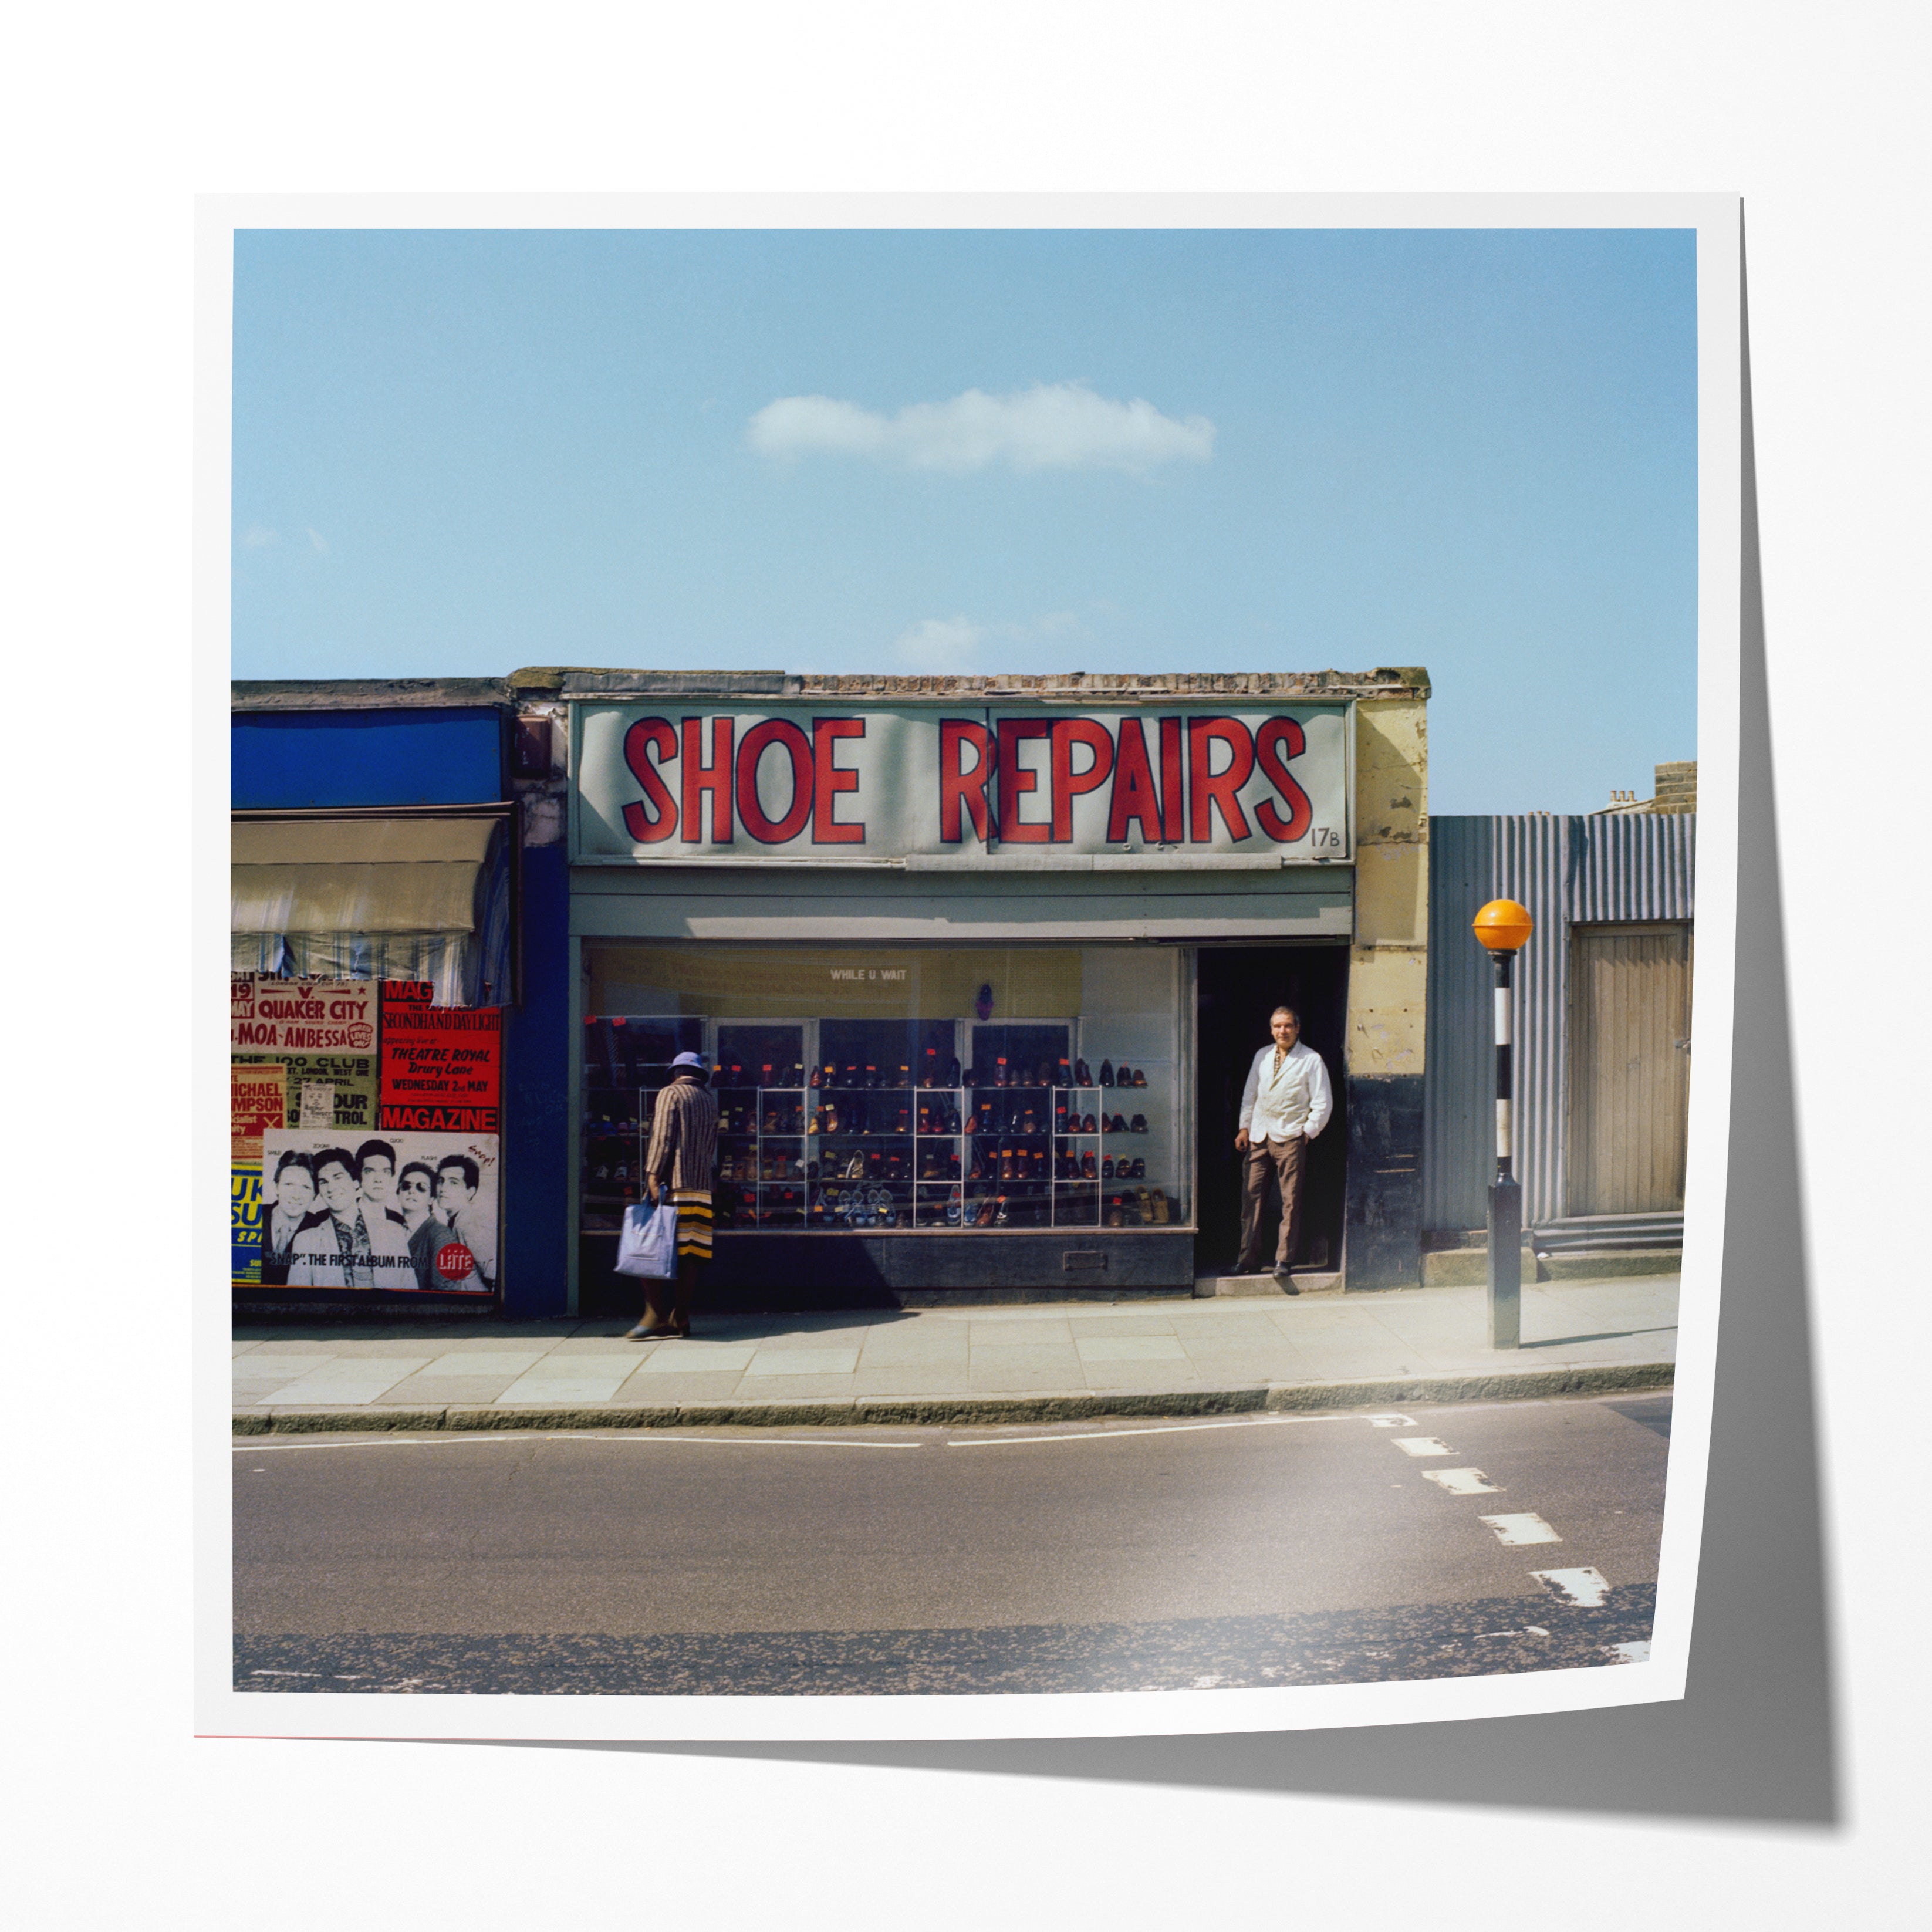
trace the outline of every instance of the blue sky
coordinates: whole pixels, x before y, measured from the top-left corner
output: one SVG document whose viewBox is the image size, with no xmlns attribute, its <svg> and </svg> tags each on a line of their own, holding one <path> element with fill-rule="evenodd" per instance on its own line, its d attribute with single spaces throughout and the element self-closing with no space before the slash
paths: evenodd
<svg viewBox="0 0 1932 1932">
<path fill-rule="evenodd" d="M 1648 794 L 1654 763 L 1695 755 L 1696 550 L 1694 236 L 1687 231 L 1027 231 L 988 232 L 256 232 L 236 239 L 232 663 L 240 678 L 483 675 L 533 664 L 897 671 L 1353 670 L 1420 663 L 1431 672 L 1431 808 L 1439 812 L 1594 809 L 1618 787 Z"/>
</svg>

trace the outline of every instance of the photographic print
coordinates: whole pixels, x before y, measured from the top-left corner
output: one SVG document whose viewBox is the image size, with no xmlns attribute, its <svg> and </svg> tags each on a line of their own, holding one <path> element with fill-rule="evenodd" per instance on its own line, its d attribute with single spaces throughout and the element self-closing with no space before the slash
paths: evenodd
<svg viewBox="0 0 1932 1932">
<path fill-rule="evenodd" d="M 988 201 L 979 220 L 905 202 L 559 202 L 548 226 L 454 201 L 406 226 L 375 206 L 208 206 L 203 326 L 226 346 L 220 484 L 202 506 L 222 561 L 231 800 L 231 1288 L 204 1326 L 230 1344 L 232 1480 L 208 1559 L 203 1719 L 228 1732 L 543 1737 L 1060 1735 L 1401 1722 L 1678 1697 L 1687 1662 L 1714 1353 L 1734 877 L 1738 294 L 1734 200 Z"/>
</svg>

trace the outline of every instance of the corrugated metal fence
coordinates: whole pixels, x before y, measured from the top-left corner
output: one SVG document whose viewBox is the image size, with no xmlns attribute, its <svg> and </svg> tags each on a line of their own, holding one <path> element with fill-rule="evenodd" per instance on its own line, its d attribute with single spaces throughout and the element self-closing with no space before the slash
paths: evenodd
<svg viewBox="0 0 1932 1932">
<path fill-rule="evenodd" d="M 1494 1171 L 1494 1060 L 1489 962 L 1469 930 L 1475 911 L 1490 899 L 1509 897 L 1528 907 L 1536 928 L 1518 962 L 1516 976 L 1516 1162 L 1528 1226 L 1559 1221 L 1565 1214 L 1566 1030 L 1571 925 L 1693 918 L 1696 819 L 1693 814 L 1582 816 L 1431 817 L 1423 1222 L 1426 1229 L 1478 1228 L 1486 1220 L 1486 1187 Z"/>
</svg>

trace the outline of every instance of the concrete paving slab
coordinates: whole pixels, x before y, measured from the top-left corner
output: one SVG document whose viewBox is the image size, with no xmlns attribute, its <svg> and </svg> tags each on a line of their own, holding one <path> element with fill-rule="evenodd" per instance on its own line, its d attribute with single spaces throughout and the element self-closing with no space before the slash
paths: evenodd
<svg viewBox="0 0 1932 1932">
<path fill-rule="evenodd" d="M 1087 1387 L 1095 1390 L 1160 1392 L 1190 1391 L 1205 1386 L 1205 1380 L 1191 1366 L 1118 1360 L 1087 1364 L 1083 1378 Z"/>
<path fill-rule="evenodd" d="M 1001 1348 L 1036 1348 L 1057 1342 L 1070 1347 L 1072 1338 L 1071 1328 L 1064 1316 L 1036 1322 L 1020 1322 L 1004 1317 L 973 1321 L 969 1325 L 969 1337 L 972 1349 Z"/>
<path fill-rule="evenodd" d="M 352 1364 L 338 1360 L 304 1374 L 298 1375 L 283 1384 L 276 1398 L 281 1402 L 314 1402 L 326 1406 L 374 1400 L 394 1384 L 418 1371 L 423 1364 L 419 1358 L 401 1360 L 369 1358 Z"/>
<path fill-rule="evenodd" d="M 1180 1364 L 1189 1359 L 1179 1340 L 1171 1334 L 1138 1333 L 1104 1336 L 1076 1337 L 1076 1348 L 1083 1364 L 1129 1360 Z"/>
<path fill-rule="evenodd" d="M 493 1400 L 498 1404 L 579 1402 L 608 1400 L 627 1378 L 627 1370 L 619 1366 L 602 1370 L 587 1366 L 574 1372 L 548 1372 L 541 1368 L 515 1377 Z"/>
<path fill-rule="evenodd" d="M 508 1374 L 423 1376 L 410 1376 L 388 1390 L 383 1400 L 392 1403 L 405 1402 L 427 1406 L 488 1404 L 500 1398 L 515 1378 Z"/>
<path fill-rule="evenodd" d="M 634 1374 L 620 1386 L 612 1400 L 619 1406 L 679 1405 L 688 1402 L 713 1402 L 730 1400 L 742 1380 L 740 1371 L 720 1372 L 656 1375 L 644 1378 Z"/>
<path fill-rule="evenodd" d="M 1174 1319 L 1163 1313 L 1124 1308 L 1117 1313 L 1084 1313 L 1069 1318 L 1069 1329 L 1076 1340 L 1088 1336 L 1169 1336 L 1176 1332 Z"/>
<path fill-rule="evenodd" d="M 432 1358 L 420 1372 L 426 1375 L 457 1375 L 500 1374 L 507 1376 L 519 1373 L 548 1357 L 538 1349 L 500 1349 L 488 1351 L 448 1351 Z"/>
<path fill-rule="evenodd" d="M 650 1350 L 638 1372 L 655 1375 L 714 1374 L 728 1372 L 735 1378 L 741 1376 L 758 1351 L 752 1342 L 712 1342 L 694 1339 L 638 1346 Z"/>
<path fill-rule="evenodd" d="M 860 1356 L 857 1348 L 817 1348 L 793 1346 L 780 1348 L 764 1347 L 754 1354 L 745 1372 L 747 1378 L 784 1378 L 789 1379 L 820 1376 L 849 1376 L 856 1368 Z"/>
</svg>

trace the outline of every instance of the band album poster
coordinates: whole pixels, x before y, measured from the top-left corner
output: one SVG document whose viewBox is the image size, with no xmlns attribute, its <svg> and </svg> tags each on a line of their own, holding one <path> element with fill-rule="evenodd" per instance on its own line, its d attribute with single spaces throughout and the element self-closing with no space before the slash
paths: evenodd
<svg viewBox="0 0 1932 1932">
<path fill-rule="evenodd" d="M 227 491 L 200 512 L 227 565 L 203 645 L 230 664 L 231 960 L 351 976 L 231 980 L 229 1293 L 218 1294 L 212 1162 L 197 1333 L 236 1474 L 206 1522 L 198 1724 L 224 1736 L 680 1739 L 1082 1736 L 1406 1724 L 1678 1701 L 1688 1681 L 1715 1365 L 1732 1044 L 1741 506 L 1740 206 L 1730 196 L 1260 196 L 604 201 L 416 200 L 405 230 L 374 200 L 206 202 L 199 286 Z M 417 507 L 483 489 L 492 514 L 422 548 Z"/>
<path fill-rule="evenodd" d="M 389 1132 L 356 1142 L 324 1130 L 274 1130 L 263 1135 L 257 1280 L 264 1286 L 489 1296 L 497 1284 L 498 1138 L 495 1136 Z"/>
</svg>

